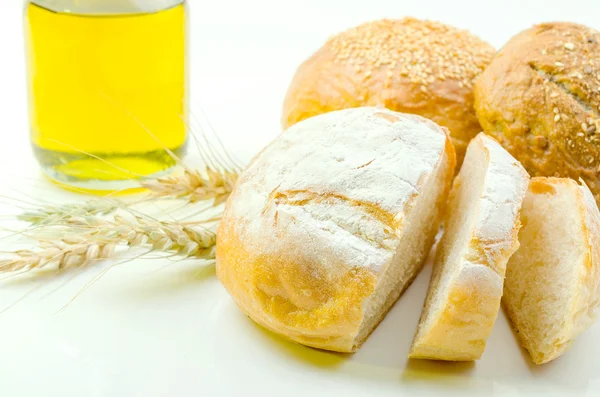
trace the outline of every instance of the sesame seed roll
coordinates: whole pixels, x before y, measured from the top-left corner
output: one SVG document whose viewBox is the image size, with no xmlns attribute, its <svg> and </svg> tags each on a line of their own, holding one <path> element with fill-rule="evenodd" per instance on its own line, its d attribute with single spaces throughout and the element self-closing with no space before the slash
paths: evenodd
<svg viewBox="0 0 600 397">
<path fill-rule="evenodd" d="M 424 116 L 449 129 L 456 149 L 460 164 L 468 143 L 481 130 L 473 108 L 473 90 L 474 80 L 493 58 L 494 48 L 469 32 L 436 22 L 405 18 L 400 20 L 382 20 L 366 23 L 330 38 L 322 47 L 299 67 L 292 81 L 284 102 L 282 123 L 285 128 L 311 116 L 339 109 L 363 106 L 382 106 L 392 110 Z"/>
</svg>

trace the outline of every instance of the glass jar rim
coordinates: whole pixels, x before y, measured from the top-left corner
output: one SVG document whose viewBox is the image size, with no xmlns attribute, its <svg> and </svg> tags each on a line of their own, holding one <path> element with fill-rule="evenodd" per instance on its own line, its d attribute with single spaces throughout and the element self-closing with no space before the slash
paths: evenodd
<svg viewBox="0 0 600 397">
<path fill-rule="evenodd" d="M 185 2 L 185 0 L 27 0 L 27 3 L 31 3 L 55 12 L 89 15 L 131 14 L 148 13 L 160 11 L 174 7 Z"/>
</svg>

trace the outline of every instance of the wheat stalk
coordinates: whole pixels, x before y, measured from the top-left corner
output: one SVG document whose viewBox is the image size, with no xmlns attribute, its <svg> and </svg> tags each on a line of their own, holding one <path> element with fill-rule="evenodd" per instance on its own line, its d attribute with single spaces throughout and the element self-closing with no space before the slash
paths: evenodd
<svg viewBox="0 0 600 397">
<path fill-rule="evenodd" d="M 36 251 L 26 250 L 20 250 L 13 253 L 13 258 L 0 261 L 0 272 L 14 272 L 44 267 L 53 264 L 57 264 L 59 268 L 69 268 L 84 265 L 94 261 L 108 258 L 113 255 L 116 244 L 112 243 L 91 242 L 79 243 L 71 241 L 66 237 L 62 240 L 54 241 L 40 241 L 40 246 L 41 250 Z"/>
<path fill-rule="evenodd" d="M 173 222 L 164 222 L 133 215 L 129 217 L 118 215 L 111 221 L 95 216 L 73 216 L 63 219 L 61 227 L 51 226 L 45 229 L 37 230 L 33 236 L 39 243 L 39 250 L 22 250 L 14 252 L 11 258 L 0 261 L 0 272 L 8 272 L 25 271 L 57 264 L 59 268 L 82 267 L 98 260 L 107 259 L 113 256 L 117 245 L 125 245 L 129 247 L 147 246 L 152 251 L 166 252 L 176 255 L 211 260 L 215 258 L 216 237 L 214 232 L 204 228 L 196 229 L 190 225 Z"/>
<path fill-rule="evenodd" d="M 170 177 L 161 178 L 141 183 L 142 186 L 150 190 L 153 198 L 187 198 L 188 202 L 195 203 L 201 201 L 214 200 L 214 205 L 217 206 L 225 201 L 232 191 L 238 176 L 238 172 L 229 170 L 221 171 L 216 171 L 208 166 L 205 171 L 186 169 L 182 175 Z"/>
<path fill-rule="evenodd" d="M 165 252 L 181 256 L 213 260 L 215 256 L 216 237 L 214 232 L 204 228 L 191 227 L 214 220 L 193 223 L 173 222 L 163 222 L 129 212 L 106 219 L 105 216 L 121 209 L 127 211 L 128 205 L 117 200 L 96 199 L 80 204 L 68 204 L 57 206 L 47 206 L 20 214 L 18 219 L 28 222 L 37 227 L 29 233 L 23 232 L 38 242 L 38 250 L 20 250 L 12 253 L 11 257 L 0 261 L 0 272 L 13 272 L 36 269 L 56 264 L 60 268 L 82 267 L 113 256 L 117 245 L 136 246 L 148 246 L 150 251 Z M 187 169 L 182 176 L 162 178 L 142 183 L 152 192 L 152 198 L 187 198 L 190 203 L 212 200 L 214 206 L 223 203 L 231 192 L 237 177 L 237 172 L 229 171 L 215 171 L 208 167 L 205 172 Z"/>
<path fill-rule="evenodd" d="M 140 246 L 148 247 L 149 251 L 164 252 L 179 256 L 215 260 L 216 236 L 214 232 L 199 225 L 214 222 L 219 216 L 201 222 L 185 223 L 181 221 L 165 222 L 134 214 L 131 203 L 105 199 L 88 201 L 82 204 L 69 204 L 57 206 L 47 206 L 19 215 L 19 219 L 30 223 L 35 227 L 21 233 L 33 238 L 38 244 L 38 249 L 13 251 L 8 259 L 0 259 L 0 272 L 10 272 L 25 271 L 55 265 L 61 268 L 83 267 L 93 262 L 113 257 L 117 246 L 133 247 Z M 232 191 L 242 168 L 228 153 L 206 119 L 201 128 L 202 142 L 194 135 L 205 169 L 191 169 L 182 164 L 179 158 L 167 148 L 164 149 L 184 168 L 184 174 L 141 182 L 141 186 L 147 188 L 151 194 L 140 202 L 164 198 L 186 199 L 188 203 L 212 201 L 213 208 L 225 202 Z M 211 132 L 217 139 L 218 145 L 211 143 L 204 130 Z M 125 214 L 111 215 L 121 209 Z"/>
<path fill-rule="evenodd" d="M 71 203 L 57 206 L 49 205 L 33 210 L 22 213 L 17 218 L 35 225 L 47 225 L 59 223 L 64 219 L 73 216 L 104 215 L 110 214 L 119 208 L 120 204 L 106 199 L 102 200 L 94 199 L 81 204 L 77 203 Z"/>
<path fill-rule="evenodd" d="M 238 172 L 229 170 L 221 171 L 215 171 L 208 166 L 204 171 L 185 168 L 184 174 L 177 176 L 160 178 L 143 182 L 142 186 L 150 190 L 152 199 L 173 198 L 180 199 L 185 198 L 191 203 L 213 200 L 213 207 L 225 202 L 232 191 L 238 176 Z M 94 215 L 107 215 L 120 208 L 125 208 L 130 205 L 121 201 L 105 199 L 96 199 L 81 203 L 72 203 L 61 205 L 48 205 L 21 214 L 16 218 L 34 225 L 55 225 L 62 224 L 71 217 L 88 217 Z"/>
</svg>

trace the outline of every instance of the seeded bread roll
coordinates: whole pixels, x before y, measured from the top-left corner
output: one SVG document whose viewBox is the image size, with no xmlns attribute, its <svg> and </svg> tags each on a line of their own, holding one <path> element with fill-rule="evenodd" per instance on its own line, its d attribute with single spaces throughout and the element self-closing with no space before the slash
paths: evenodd
<svg viewBox="0 0 600 397">
<path fill-rule="evenodd" d="M 363 106 L 380 106 L 396 111 L 421 115 L 449 129 L 457 155 L 457 163 L 461 164 L 468 142 L 481 130 L 473 108 L 473 81 L 492 59 L 495 49 L 469 32 L 436 22 L 406 18 L 399 20 L 382 20 L 364 24 L 335 36 L 299 67 L 292 81 L 284 101 L 282 123 L 285 128 L 309 117 L 334 110 Z"/>
<path fill-rule="evenodd" d="M 454 150 L 446 131 L 425 118 L 375 108 L 363 107 L 332 112 L 303 121 L 288 129 L 259 154 L 241 175 L 227 203 L 217 235 L 217 275 L 242 311 L 264 327 L 289 339 L 309 346 L 343 352 L 352 352 L 359 347 L 418 273 L 437 233 L 454 172 L 455 161 Z"/>
<path fill-rule="evenodd" d="M 581 25 L 557 22 L 537 25 L 517 35 L 506 44 L 475 83 L 475 106 L 479 120 L 486 133 L 494 137 L 514 156 L 520 161 L 532 176 L 558 176 L 583 179 L 595 196 L 596 201 L 600 202 L 600 37 L 599 31 Z"/>
</svg>

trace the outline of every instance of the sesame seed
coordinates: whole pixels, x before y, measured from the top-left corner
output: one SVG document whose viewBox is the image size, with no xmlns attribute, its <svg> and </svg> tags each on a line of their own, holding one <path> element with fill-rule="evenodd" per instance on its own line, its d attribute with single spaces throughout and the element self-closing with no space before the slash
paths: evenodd
<svg viewBox="0 0 600 397">
<path fill-rule="evenodd" d="M 401 75 L 408 78 L 411 82 L 426 87 L 434 81 L 454 80 L 468 88 L 472 88 L 474 79 L 488 65 L 495 53 L 493 48 L 468 32 L 451 27 L 437 22 L 416 20 L 412 18 L 406 18 L 399 20 L 381 20 L 360 25 L 330 39 L 327 44 L 334 57 L 334 61 L 354 65 L 357 60 L 361 60 L 365 74 L 370 72 L 374 73 L 380 68 L 388 65 Z"/>
<path fill-rule="evenodd" d="M 583 137 L 584 135 L 584 133 L 582 132 L 578 132 L 576 135 L 579 137 Z"/>
<path fill-rule="evenodd" d="M 559 96 L 560 95 L 556 92 L 554 92 L 550 94 L 551 99 L 552 98 L 555 98 Z"/>
<path fill-rule="evenodd" d="M 564 67 L 564 64 L 561 62 L 555 62 L 555 66 L 559 67 L 560 68 Z"/>
<path fill-rule="evenodd" d="M 564 47 L 567 49 L 572 51 L 575 48 L 573 43 L 568 42 L 564 44 Z"/>
<path fill-rule="evenodd" d="M 557 107 L 555 107 L 554 106 L 553 111 L 555 114 L 559 113 L 559 111 Z"/>
<path fill-rule="evenodd" d="M 559 122 L 561 118 L 560 114 L 556 114 L 554 117 L 554 121 L 557 122 Z"/>
<path fill-rule="evenodd" d="M 586 124 L 585 122 L 581 124 L 581 127 L 583 131 L 586 131 L 588 127 L 587 122 Z"/>
</svg>

